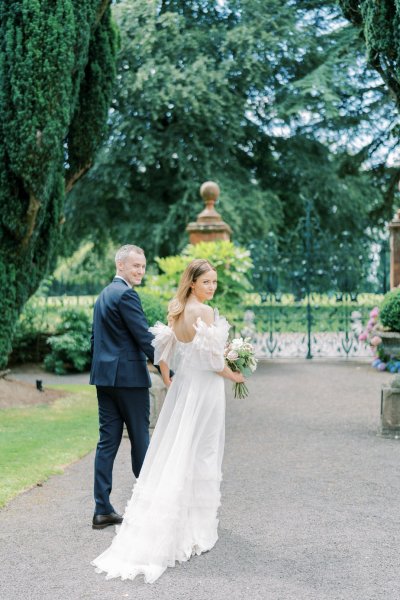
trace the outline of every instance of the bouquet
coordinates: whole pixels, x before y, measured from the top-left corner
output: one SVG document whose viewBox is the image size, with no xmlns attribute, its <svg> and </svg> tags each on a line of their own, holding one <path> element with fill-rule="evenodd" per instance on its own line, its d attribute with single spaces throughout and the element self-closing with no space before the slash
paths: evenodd
<svg viewBox="0 0 400 600">
<path fill-rule="evenodd" d="M 224 352 L 225 361 L 227 365 L 232 371 L 241 372 L 244 376 L 248 376 L 256 370 L 258 360 L 254 357 L 254 348 L 250 342 L 251 337 L 241 338 L 235 338 L 230 342 L 227 345 Z M 245 383 L 234 383 L 233 387 L 234 391 L 234 397 L 242 399 L 247 397 L 249 393 Z"/>
</svg>

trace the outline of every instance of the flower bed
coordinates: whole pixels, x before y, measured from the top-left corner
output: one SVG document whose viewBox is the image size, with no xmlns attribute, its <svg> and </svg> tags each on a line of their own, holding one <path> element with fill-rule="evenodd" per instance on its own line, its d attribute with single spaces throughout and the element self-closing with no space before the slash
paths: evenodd
<svg viewBox="0 0 400 600">
<path fill-rule="evenodd" d="M 374 307 L 369 314 L 369 320 L 365 328 L 360 333 L 358 337 L 359 341 L 363 342 L 370 347 L 373 358 L 371 365 L 379 371 L 388 371 L 392 373 L 400 372 L 400 333 L 386 330 L 378 323 L 380 311 L 378 307 Z"/>
</svg>

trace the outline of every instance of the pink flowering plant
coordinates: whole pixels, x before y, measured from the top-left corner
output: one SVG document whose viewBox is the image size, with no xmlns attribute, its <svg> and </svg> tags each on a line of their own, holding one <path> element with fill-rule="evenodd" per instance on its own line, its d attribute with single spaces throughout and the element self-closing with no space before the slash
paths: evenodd
<svg viewBox="0 0 400 600">
<path fill-rule="evenodd" d="M 248 376 L 256 370 L 257 362 L 253 345 L 250 342 L 251 337 L 241 338 L 235 338 L 228 343 L 224 351 L 225 362 L 229 368 L 236 372 L 241 372 L 244 376 Z M 233 383 L 234 397 L 242 399 L 247 397 L 249 393 L 245 383 Z"/>
<path fill-rule="evenodd" d="M 382 344 L 382 339 L 377 332 L 379 328 L 378 318 L 379 318 L 380 311 L 378 307 L 374 307 L 369 314 L 369 320 L 365 328 L 358 334 L 358 340 L 370 346 L 373 356 L 372 366 L 378 370 L 383 371 L 387 370 L 393 373 L 400 371 L 400 360 L 394 356 L 388 356 L 385 351 Z"/>
</svg>

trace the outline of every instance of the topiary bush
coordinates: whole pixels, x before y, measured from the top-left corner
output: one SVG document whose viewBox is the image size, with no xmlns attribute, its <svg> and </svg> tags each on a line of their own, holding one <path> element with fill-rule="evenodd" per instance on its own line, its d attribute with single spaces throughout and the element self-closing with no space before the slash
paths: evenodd
<svg viewBox="0 0 400 600">
<path fill-rule="evenodd" d="M 87 313 L 82 310 L 70 309 L 65 309 L 61 315 L 61 322 L 57 328 L 57 333 L 48 339 L 48 343 L 51 347 L 51 351 L 46 357 L 44 361 L 44 365 L 47 370 L 59 374 L 64 374 L 68 372 L 83 372 L 89 368 L 91 361 L 90 350 L 91 320 Z"/>
<path fill-rule="evenodd" d="M 389 292 L 385 295 L 380 313 L 380 320 L 383 326 L 394 332 L 400 332 L 400 289 L 396 289 Z"/>
</svg>

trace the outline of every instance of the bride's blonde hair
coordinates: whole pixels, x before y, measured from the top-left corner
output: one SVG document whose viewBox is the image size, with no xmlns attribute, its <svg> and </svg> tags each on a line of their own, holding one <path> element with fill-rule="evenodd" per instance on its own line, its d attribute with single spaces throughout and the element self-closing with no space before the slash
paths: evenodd
<svg viewBox="0 0 400 600">
<path fill-rule="evenodd" d="M 177 292 L 168 305 L 168 323 L 170 323 L 179 318 L 179 317 L 183 312 L 187 301 L 191 293 L 191 286 L 200 276 L 209 271 L 212 270 L 216 272 L 216 270 L 211 264 L 211 263 L 204 259 L 195 259 L 187 266 L 181 277 Z"/>
</svg>

